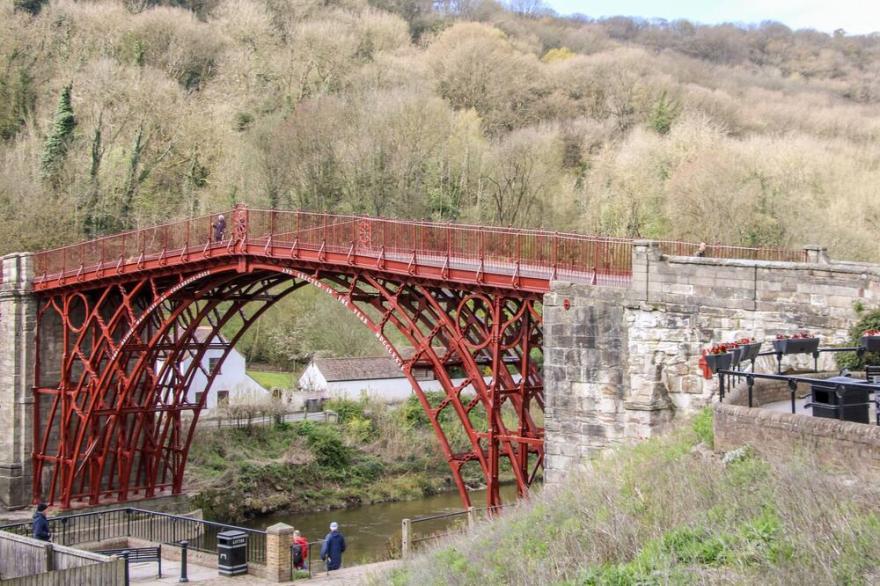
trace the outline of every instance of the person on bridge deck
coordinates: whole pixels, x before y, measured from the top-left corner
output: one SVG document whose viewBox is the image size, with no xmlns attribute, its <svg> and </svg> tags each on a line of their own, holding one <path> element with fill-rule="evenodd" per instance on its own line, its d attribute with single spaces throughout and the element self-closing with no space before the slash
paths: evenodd
<svg viewBox="0 0 880 586">
<path fill-rule="evenodd" d="M 49 530 L 49 526 L 45 511 L 49 505 L 43 503 L 38 504 L 33 516 L 32 527 L 33 538 L 49 542 L 51 535 Z"/>
<path fill-rule="evenodd" d="M 695 252 L 695 256 L 700 257 L 704 257 L 706 254 L 707 248 L 707 244 L 704 242 L 700 242 L 697 251 Z"/>
<path fill-rule="evenodd" d="M 342 554 L 346 549 L 345 539 L 338 530 L 338 525 L 335 521 L 330 524 L 330 531 L 325 538 L 321 548 L 320 556 L 322 560 L 326 561 L 327 571 L 338 570 L 342 565 Z"/>
<path fill-rule="evenodd" d="M 224 235 L 226 227 L 226 223 L 224 215 L 220 214 L 216 221 L 213 225 L 214 233 L 214 241 L 219 242 L 223 240 Z"/>
<path fill-rule="evenodd" d="M 293 534 L 292 547 L 293 548 L 292 561 L 294 568 L 303 570 L 307 568 L 308 553 L 309 545 L 307 539 L 302 536 L 300 530 L 295 530 Z"/>
</svg>

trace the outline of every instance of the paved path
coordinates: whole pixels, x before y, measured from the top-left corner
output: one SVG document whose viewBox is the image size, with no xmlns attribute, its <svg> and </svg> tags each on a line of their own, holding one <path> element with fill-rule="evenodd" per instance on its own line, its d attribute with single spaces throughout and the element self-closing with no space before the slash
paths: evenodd
<svg viewBox="0 0 880 586">
<path fill-rule="evenodd" d="M 291 584 L 298 585 L 345 586 L 364 583 L 370 575 L 388 570 L 401 563 L 398 559 L 340 569 L 333 572 L 322 572 L 309 579 L 297 580 Z M 163 578 L 157 578 L 157 566 L 155 562 L 138 563 L 130 565 L 130 581 L 133 586 L 162 586 L 172 584 L 178 584 L 180 567 L 179 562 L 163 559 Z M 268 585 L 273 583 L 252 575 L 246 575 L 234 577 L 224 577 L 218 575 L 216 567 L 201 566 L 190 562 L 188 566 L 188 577 L 190 582 L 202 586 Z"/>
<path fill-rule="evenodd" d="M 157 562 L 150 562 L 131 564 L 130 569 L 130 584 L 140 586 L 155 586 L 179 583 L 180 567 L 180 562 L 163 559 L 162 564 L 163 578 L 159 579 L 157 575 Z M 200 586 L 267 585 L 271 582 L 249 575 L 233 577 L 224 577 L 219 575 L 216 567 L 208 567 L 195 564 L 189 562 L 187 571 L 189 582 Z"/>
<path fill-rule="evenodd" d="M 791 413 L 791 404 L 790 400 L 769 403 L 760 406 L 760 408 L 773 411 Z M 804 398 L 796 399 L 796 414 L 811 416 L 812 414 L 812 407 L 804 407 L 808 400 L 805 396 Z M 869 422 L 873 423 L 876 422 L 876 408 L 874 404 L 869 406 Z"/>
<path fill-rule="evenodd" d="M 400 560 L 392 560 L 388 561 L 380 562 L 345 568 L 331 572 L 322 572 L 310 579 L 304 580 L 298 580 L 294 583 L 297 585 L 345 586 L 365 583 L 368 577 L 391 569 L 400 564 Z"/>
</svg>

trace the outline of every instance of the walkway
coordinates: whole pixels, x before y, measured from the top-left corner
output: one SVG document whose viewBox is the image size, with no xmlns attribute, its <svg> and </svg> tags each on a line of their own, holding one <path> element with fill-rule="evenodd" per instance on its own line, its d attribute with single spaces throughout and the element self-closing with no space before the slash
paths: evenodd
<svg viewBox="0 0 880 586">
<path fill-rule="evenodd" d="M 298 580 L 292 583 L 298 585 L 344 586 L 365 583 L 368 577 L 387 571 L 400 564 L 398 559 L 346 568 L 330 573 L 322 572 L 309 579 Z M 130 581 L 132 585 L 145 586 L 155 586 L 179 583 L 180 562 L 162 559 L 163 578 L 157 578 L 157 563 L 151 562 L 130 565 Z M 188 582 L 202 586 L 267 585 L 275 583 L 250 575 L 231 577 L 218 576 L 217 567 L 208 567 L 191 563 L 188 564 Z"/>
<path fill-rule="evenodd" d="M 779 401 L 758 406 L 762 409 L 774 411 L 791 413 L 791 400 Z M 796 414 L 812 416 L 812 407 L 804 407 L 808 401 L 808 397 L 796 399 Z M 869 406 L 869 422 L 876 422 L 876 406 L 873 404 Z"/>
<path fill-rule="evenodd" d="M 366 583 L 367 578 L 373 577 L 392 569 L 401 564 L 400 560 L 385 561 L 345 568 L 332 572 L 322 572 L 310 579 L 296 581 L 295 584 L 300 585 L 343 586 Z"/>
<path fill-rule="evenodd" d="M 180 567 L 180 562 L 163 559 L 162 564 L 163 576 L 160 580 L 157 576 L 157 564 L 153 562 L 130 564 L 130 584 L 141 586 L 155 586 L 179 583 Z M 187 569 L 188 578 L 190 583 L 199 584 L 203 586 L 260 585 L 268 585 L 273 583 L 251 575 L 246 575 L 234 577 L 224 577 L 219 575 L 216 566 L 210 567 L 194 564 L 190 562 Z"/>
</svg>

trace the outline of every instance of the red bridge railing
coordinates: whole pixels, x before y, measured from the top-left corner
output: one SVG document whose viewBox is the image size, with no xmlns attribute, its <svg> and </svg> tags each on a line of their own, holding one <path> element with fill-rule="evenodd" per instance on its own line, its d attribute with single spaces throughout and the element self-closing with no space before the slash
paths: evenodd
<svg viewBox="0 0 880 586">
<path fill-rule="evenodd" d="M 458 265 L 508 273 L 513 271 L 538 278 L 589 281 L 597 284 L 626 286 L 632 271 L 632 239 L 534 230 L 380 218 L 297 211 L 247 210 L 239 208 L 225 213 L 228 227 L 223 241 L 213 242 L 212 223 L 218 215 L 203 216 L 122 233 L 34 254 L 35 281 L 38 285 L 54 279 L 74 277 L 96 271 L 100 274 L 158 258 L 178 262 L 210 250 L 246 243 L 263 245 L 267 252 L 282 246 L 293 249 L 348 253 L 379 258 L 415 259 L 417 263 Z M 709 245 L 704 256 L 769 260 L 806 261 L 804 251 Z M 661 251 L 666 254 L 692 255 L 699 244 L 671 241 L 660 241 Z M 244 224 L 236 228 L 237 218 Z"/>
</svg>

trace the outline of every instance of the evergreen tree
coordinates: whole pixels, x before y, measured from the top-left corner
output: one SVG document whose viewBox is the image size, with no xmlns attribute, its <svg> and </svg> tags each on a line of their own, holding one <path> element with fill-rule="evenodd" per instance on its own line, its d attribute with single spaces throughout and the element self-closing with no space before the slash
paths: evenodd
<svg viewBox="0 0 880 586">
<path fill-rule="evenodd" d="M 71 102 L 71 85 L 69 84 L 63 88 L 55 114 L 52 128 L 46 140 L 41 161 L 41 171 L 43 179 L 55 183 L 59 172 L 66 158 L 68 147 L 76 125 L 76 121 Z"/>
<path fill-rule="evenodd" d="M 649 124 L 658 134 L 665 135 L 670 131 L 673 123 L 677 117 L 680 111 L 680 105 L 674 100 L 669 98 L 666 91 L 662 91 L 651 113 L 649 120 Z"/>
</svg>

